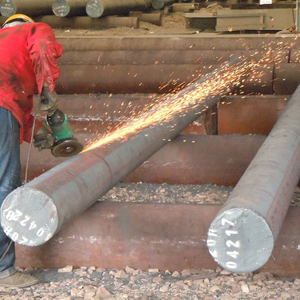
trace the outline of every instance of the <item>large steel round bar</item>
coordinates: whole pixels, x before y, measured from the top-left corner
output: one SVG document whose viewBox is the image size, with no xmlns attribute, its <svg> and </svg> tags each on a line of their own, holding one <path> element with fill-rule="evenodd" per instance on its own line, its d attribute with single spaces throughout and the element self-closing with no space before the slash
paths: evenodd
<svg viewBox="0 0 300 300">
<path fill-rule="evenodd" d="M 93 18 L 97 18 L 102 17 L 108 15 L 123 14 L 128 13 L 132 10 L 146 10 L 147 8 L 147 1 L 143 0 L 90 0 L 86 5 L 86 12 L 89 16 Z"/>
<path fill-rule="evenodd" d="M 133 50 L 113 50 L 109 51 L 99 50 L 95 50 L 91 51 L 64 51 L 63 55 L 59 59 L 59 64 L 78 65 L 119 65 L 123 64 L 136 65 L 157 65 L 174 64 L 173 68 L 176 69 L 176 65 L 182 64 L 189 65 L 207 65 L 206 69 L 211 65 L 215 67 L 225 62 L 229 61 L 233 57 L 243 56 L 258 60 L 268 54 L 264 51 L 259 51 L 249 50 L 245 51 L 239 50 L 232 51 L 206 50 L 184 50 L 180 51 L 174 50 L 159 50 L 155 51 L 145 50 L 144 51 L 140 50 L 137 51 Z M 287 62 L 287 53 L 273 52 L 273 55 L 279 57 L 275 60 L 277 64 Z M 42 17 L 45 20 L 54 19 L 54 23 L 57 18 Z M 274 68 L 273 64 L 270 63 L 270 70 Z M 118 19 L 123 17 L 106 17 Z M 132 14 L 131 17 L 138 17 L 140 16 Z M 143 14 L 146 15 L 155 15 L 154 13 L 152 14 Z M 283 76 L 287 76 L 285 71 Z M 104 20 L 104 18 L 98 20 Z M 90 20 L 90 18 L 85 18 Z"/>
<path fill-rule="evenodd" d="M 178 86 L 186 85 L 184 84 L 207 74 L 215 68 L 219 67 L 219 65 L 189 65 L 185 64 L 179 65 L 174 64 L 156 65 L 131 65 L 127 64 L 119 65 L 108 65 L 104 66 L 98 65 L 69 65 L 65 64 L 60 66 L 60 77 L 56 84 L 56 89 L 59 94 L 82 94 L 86 93 L 119 94 L 148 93 L 174 93 Z M 264 94 L 272 94 L 272 83 L 273 75 L 272 68 L 268 69 L 262 69 L 263 73 L 262 77 L 248 78 L 245 80 L 244 84 L 238 87 L 236 93 L 247 94 L 253 92 Z"/>
<path fill-rule="evenodd" d="M 13 0 L 3 0 L 0 5 L 0 11 L 1 15 L 5 17 L 9 17 L 15 14 L 17 10 L 17 7 Z"/>
<path fill-rule="evenodd" d="M 233 85 L 238 84 L 250 70 L 250 65 L 240 60 L 231 62 L 188 86 L 139 116 L 131 125 L 149 118 L 149 125 L 137 132 L 134 131 L 120 140 L 114 139 L 112 143 L 106 143 L 100 147 L 83 153 L 67 160 L 13 192 L 6 199 L 1 208 L 1 223 L 6 234 L 15 242 L 30 246 L 37 246 L 46 242 L 68 222 L 89 207 L 94 203 L 125 176 L 135 169 L 177 135 L 202 113 L 216 104 L 224 94 L 228 92 Z M 173 115 L 167 115 L 168 108 L 174 109 Z M 179 100 L 183 102 L 179 107 L 174 104 Z"/>
<path fill-rule="evenodd" d="M 52 5 L 54 1 L 55 0 L 5 0 L 8 2 L 13 2 L 17 9 L 16 12 L 17 13 L 25 14 L 30 16 L 31 18 L 32 16 L 45 15 L 52 14 Z"/>
<path fill-rule="evenodd" d="M 225 51 L 236 51 L 234 50 L 245 51 L 251 50 L 260 51 L 267 51 L 272 50 L 278 52 L 281 50 L 285 52 L 287 57 L 289 57 L 289 50 L 292 46 L 296 48 L 300 48 L 300 39 L 295 40 L 293 35 L 278 36 L 270 35 L 238 35 L 236 36 L 223 34 L 225 35 L 205 35 L 199 39 L 199 35 L 171 36 L 159 36 L 155 35 L 139 36 L 82 36 L 78 37 L 74 36 L 57 36 L 57 40 L 61 43 L 65 51 L 75 50 L 80 51 L 89 51 L 98 50 L 109 51 L 118 50 L 116 51 L 127 50 L 142 51 L 147 50 L 151 51 L 168 50 L 175 50 L 180 51 L 185 50 L 189 51 L 200 50 L 208 50 L 212 52 L 216 50 Z M 279 49 L 277 45 L 282 45 Z M 233 59 L 234 53 L 231 57 Z"/>
<path fill-rule="evenodd" d="M 33 19 L 37 22 L 41 22 L 45 23 L 49 25 L 53 28 L 60 28 L 83 29 L 103 29 L 120 27 L 121 26 L 133 28 L 139 28 L 139 21 L 137 17 L 127 17 L 109 16 L 99 19 L 93 19 L 89 17 L 77 17 L 59 18 L 55 16 L 51 15 L 49 16 L 36 17 Z"/>
<path fill-rule="evenodd" d="M 208 232 L 207 243 L 210 253 L 221 266 L 231 271 L 238 272 L 251 272 L 263 266 L 268 260 L 272 252 L 276 240 L 300 176 L 300 123 L 299 119 L 300 109 L 300 86 L 299 86 L 276 123 L 274 127 L 222 208 L 211 224 Z"/>
<path fill-rule="evenodd" d="M 86 15 L 86 6 L 87 0 L 71 0 L 73 1 L 67 0 L 56 0 L 52 5 L 52 10 L 55 15 L 59 17 L 82 16 Z"/>
</svg>

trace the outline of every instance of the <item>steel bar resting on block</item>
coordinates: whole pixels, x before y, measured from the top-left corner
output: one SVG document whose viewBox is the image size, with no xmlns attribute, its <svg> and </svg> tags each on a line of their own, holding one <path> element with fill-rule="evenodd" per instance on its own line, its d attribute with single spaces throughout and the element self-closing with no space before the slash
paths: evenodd
<svg viewBox="0 0 300 300">
<path fill-rule="evenodd" d="M 135 118 L 119 129 L 107 136 L 100 139 L 94 148 L 88 148 L 85 152 L 67 160 L 21 187 L 12 192 L 5 200 L 1 208 L 1 223 L 6 234 L 17 243 L 29 246 L 37 246 L 46 242 L 68 222 L 88 208 L 120 181 L 124 177 L 130 173 L 182 131 L 192 122 L 208 109 L 217 104 L 220 99 L 242 81 L 253 69 L 253 63 L 245 59 L 239 58 L 224 65 L 218 69 L 186 86 L 177 93 L 168 96 L 150 109 Z"/>
<path fill-rule="evenodd" d="M 300 176 L 300 84 L 267 138 L 248 167 L 224 205 L 210 226 L 207 238 L 207 245 L 212 256 L 220 266 L 234 272 L 252 272 L 263 266 L 270 258 L 273 248 L 291 201 Z"/>
</svg>

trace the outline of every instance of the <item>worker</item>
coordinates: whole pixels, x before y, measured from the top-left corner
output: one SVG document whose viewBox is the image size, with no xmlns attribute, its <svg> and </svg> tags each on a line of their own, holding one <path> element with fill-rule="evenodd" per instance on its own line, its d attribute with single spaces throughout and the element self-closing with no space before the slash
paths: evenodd
<svg viewBox="0 0 300 300">
<path fill-rule="evenodd" d="M 57 42 L 53 30 L 45 23 L 36 23 L 26 15 L 18 14 L 10 17 L 5 21 L 0 30 L 0 137 L 0 205 L 13 190 L 21 185 L 20 145 L 23 141 L 30 142 L 32 135 L 34 139 L 34 145 L 40 149 L 50 149 L 55 139 L 51 132 L 41 122 L 36 122 L 34 127 L 34 118 L 32 114 L 34 94 L 40 94 L 42 99 L 40 108 L 49 112 L 57 107 L 57 98 L 54 90 L 55 86 L 55 81 L 59 76 L 59 72 L 56 59 L 62 55 L 62 46 Z M 15 247 L 13 242 L 9 239 L 0 225 L 0 286 L 9 287 L 27 287 L 40 282 L 36 278 L 28 274 L 17 271 L 15 267 Z"/>
</svg>

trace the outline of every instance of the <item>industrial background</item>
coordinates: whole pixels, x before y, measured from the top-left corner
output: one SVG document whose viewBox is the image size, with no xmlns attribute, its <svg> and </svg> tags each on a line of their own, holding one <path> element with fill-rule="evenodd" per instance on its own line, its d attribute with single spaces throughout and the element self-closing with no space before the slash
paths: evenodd
<svg viewBox="0 0 300 300">
<path fill-rule="evenodd" d="M 233 272 L 271 272 L 274 276 L 294 278 L 300 276 L 300 230 L 298 198 L 298 183 L 300 174 L 299 113 L 300 97 L 298 87 L 300 81 L 298 28 L 299 20 L 298 1 L 250 0 L 208 1 L 126 0 L 59 0 L 55 1 L 5 0 L 0 4 L 1 23 L 14 13 L 26 14 L 38 22 L 48 23 L 55 31 L 58 42 L 62 44 L 64 52 L 59 60 L 60 76 L 55 89 L 59 96 L 59 107 L 65 112 L 77 138 L 86 146 L 126 127 L 147 116 L 149 109 L 154 113 L 163 105 L 169 107 L 163 113 L 170 114 L 168 119 L 161 116 L 161 122 L 156 130 L 154 122 L 129 136 L 120 136 L 98 151 L 96 159 L 86 151 L 71 160 L 53 157 L 50 152 L 33 149 L 28 169 L 29 189 L 41 189 L 57 207 L 59 229 L 51 239 L 43 244 L 37 241 L 28 246 L 17 244 L 17 263 L 18 267 L 52 268 L 92 266 L 110 269 L 130 267 L 144 270 L 155 268 L 160 270 L 215 269 L 220 266 Z M 179 116 L 172 113 L 173 99 L 183 96 L 207 80 L 219 84 L 217 77 L 224 82 L 226 89 L 200 99 L 204 109 L 193 102 L 189 108 L 184 101 Z M 244 239 L 250 243 L 238 247 L 239 255 L 232 251 L 230 263 L 223 257 L 214 257 L 214 251 L 221 252 L 231 244 L 231 250 Z M 231 78 L 241 66 L 235 59 L 251 61 L 252 65 L 237 79 L 238 83 L 232 85 Z M 29 144 L 22 144 L 22 165 L 25 173 Z M 265 229 L 268 233 L 263 247 L 269 251 L 265 254 L 260 253 L 261 234 Z M 222 231 L 221 242 L 214 240 L 224 225 L 230 226 Z M 237 226 L 240 240 L 230 240 Z M 228 213 L 233 219 L 225 217 L 228 206 L 235 211 Z M 93 168 L 98 169 L 87 175 L 79 174 Z M 245 225 L 247 218 L 258 226 Z M 45 213 L 48 208 L 38 209 L 36 213 Z M 72 195 L 69 200 L 64 200 L 68 191 Z M 230 72 L 213 73 L 224 68 Z M 44 115 L 38 112 L 38 119 L 45 119 Z M 62 226 L 60 218 L 69 219 Z M 228 197 L 230 203 L 221 208 Z M 149 142 L 142 139 L 149 134 Z"/>
</svg>

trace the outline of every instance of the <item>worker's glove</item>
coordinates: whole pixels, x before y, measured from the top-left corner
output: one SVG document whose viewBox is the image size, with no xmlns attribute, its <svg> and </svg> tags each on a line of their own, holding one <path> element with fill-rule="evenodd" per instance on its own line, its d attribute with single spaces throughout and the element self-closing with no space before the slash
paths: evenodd
<svg viewBox="0 0 300 300">
<path fill-rule="evenodd" d="M 51 132 L 49 131 L 47 127 L 43 125 L 37 132 L 34 137 L 34 146 L 39 149 L 39 151 L 43 150 L 44 149 L 49 149 L 53 146 L 55 139 L 55 138 Z"/>
<path fill-rule="evenodd" d="M 57 95 L 55 91 L 54 90 L 51 94 L 48 86 L 44 86 L 41 93 L 41 96 L 39 109 L 43 111 L 47 111 L 49 116 L 51 116 L 55 111 L 57 109 L 58 103 Z"/>
</svg>

